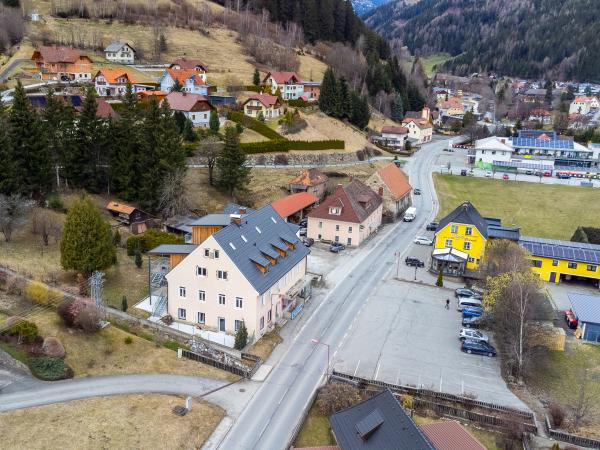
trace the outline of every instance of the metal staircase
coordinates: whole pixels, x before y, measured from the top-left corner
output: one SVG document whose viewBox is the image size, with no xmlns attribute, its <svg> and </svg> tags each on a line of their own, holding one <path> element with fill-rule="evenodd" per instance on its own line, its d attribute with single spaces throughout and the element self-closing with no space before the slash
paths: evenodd
<svg viewBox="0 0 600 450">
<path fill-rule="evenodd" d="M 159 317 L 161 317 L 166 313 L 167 309 L 167 297 L 163 295 L 161 296 L 160 296 L 152 312 L 152 316 Z"/>
</svg>

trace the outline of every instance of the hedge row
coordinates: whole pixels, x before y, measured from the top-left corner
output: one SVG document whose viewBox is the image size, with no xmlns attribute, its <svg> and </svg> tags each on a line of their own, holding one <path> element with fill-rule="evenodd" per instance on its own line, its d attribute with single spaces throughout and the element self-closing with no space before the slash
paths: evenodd
<svg viewBox="0 0 600 450">
<path fill-rule="evenodd" d="M 290 107 L 306 107 L 310 105 L 309 103 L 301 99 L 296 99 L 298 100 L 286 100 L 286 101 Z"/>
<path fill-rule="evenodd" d="M 345 148 L 345 142 L 341 140 L 304 141 L 280 140 L 272 140 L 274 141 L 244 143 L 240 144 L 241 148 L 248 154 L 278 152 L 287 152 L 291 150 L 320 150 L 343 149 Z"/>
<path fill-rule="evenodd" d="M 246 116 L 243 112 L 238 111 L 234 112 L 228 112 L 227 119 L 235 122 L 240 123 L 246 127 L 262 135 L 269 139 L 274 140 L 285 140 L 285 138 L 275 131 L 260 121 L 253 118 Z"/>
</svg>

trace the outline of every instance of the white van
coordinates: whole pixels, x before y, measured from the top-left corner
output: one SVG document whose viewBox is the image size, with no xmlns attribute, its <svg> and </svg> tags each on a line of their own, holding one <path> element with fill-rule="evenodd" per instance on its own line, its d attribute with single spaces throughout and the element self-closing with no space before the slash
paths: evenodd
<svg viewBox="0 0 600 450">
<path fill-rule="evenodd" d="M 415 207 L 409 207 L 404 214 L 403 219 L 404 222 L 409 222 L 413 221 L 416 217 L 416 213 L 417 211 Z"/>
<path fill-rule="evenodd" d="M 457 303 L 457 307 L 458 311 L 462 311 L 466 307 L 482 307 L 482 304 L 481 300 L 476 299 L 468 297 L 461 297 L 463 298 L 458 298 Z"/>
</svg>

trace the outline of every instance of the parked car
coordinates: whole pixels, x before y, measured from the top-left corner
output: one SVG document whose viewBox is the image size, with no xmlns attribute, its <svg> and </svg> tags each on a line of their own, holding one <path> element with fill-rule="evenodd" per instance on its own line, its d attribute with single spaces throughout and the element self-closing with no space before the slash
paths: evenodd
<svg viewBox="0 0 600 450">
<path fill-rule="evenodd" d="M 426 226 L 426 230 L 429 231 L 437 231 L 439 224 L 438 222 L 431 222 Z"/>
<path fill-rule="evenodd" d="M 314 239 L 310 238 L 303 238 L 302 243 L 307 247 L 311 247 L 314 243 Z"/>
<path fill-rule="evenodd" d="M 477 328 L 483 325 L 483 320 L 482 316 L 476 317 L 478 316 L 472 316 L 470 317 L 463 317 L 461 323 L 463 327 L 468 328 Z"/>
<path fill-rule="evenodd" d="M 472 169 L 468 171 L 468 176 L 475 176 L 475 174 L 473 170 Z"/>
<path fill-rule="evenodd" d="M 486 355 L 490 357 L 493 357 L 497 355 L 496 349 L 491 345 L 487 342 L 467 339 L 462 342 L 461 347 L 461 351 L 471 354 L 477 354 Z"/>
<path fill-rule="evenodd" d="M 483 308 L 479 307 L 471 306 L 473 307 L 464 307 L 462 310 L 462 316 L 463 318 L 468 317 L 481 317 L 483 314 Z"/>
<path fill-rule="evenodd" d="M 433 241 L 430 239 L 426 237 L 422 236 L 417 236 L 414 241 L 415 244 L 424 245 L 433 245 Z"/>
<path fill-rule="evenodd" d="M 413 189 L 414 196 L 415 195 L 421 195 L 421 193 L 420 189 L 417 188 Z"/>
<path fill-rule="evenodd" d="M 488 169 L 485 173 L 485 177 L 492 177 L 493 175 L 494 174 L 490 171 Z"/>
<path fill-rule="evenodd" d="M 467 176 L 467 171 L 466 169 L 462 169 L 460 175 L 463 176 Z"/>
<path fill-rule="evenodd" d="M 302 236 L 306 236 L 307 234 L 307 228 L 303 228 L 301 227 L 299 231 L 299 234 L 302 238 Z"/>
<path fill-rule="evenodd" d="M 480 300 L 482 299 L 482 295 L 471 289 L 467 288 L 459 288 L 455 290 L 455 297 L 472 297 Z"/>
<path fill-rule="evenodd" d="M 503 180 L 507 181 L 508 179 L 509 181 L 509 177 L 508 174 L 503 174 Z"/>
<path fill-rule="evenodd" d="M 525 174 L 528 175 L 533 175 L 533 171 L 528 169 L 528 170 L 525 171 Z"/>
<path fill-rule="evenodd" d="M 552 175 L 550 171 L 544 171 L 543 174 L 544 177 L 551 177 L 551 175 Z"/>
<path fill-rule="evenodd" d="M 424 262 L 417 258 L 413 257 L 407 257 L 405 260 L 405 262 L 407 266 L 416 267 L 424 267 Z"/>
<path fill-rule="evenodd" d="M 561 173 L 557 175 L 558 179 L 570 179 L 570 175 L 565 173 Z"/>
<path fill-rule="evenodd" d="M 462 328 L 459 333 L 459 340 L 463 341 L 469 339 L 479 341 L 489 342 L 489 336 L 482 332 L 478 330 L 467 328 Z"/>
<path fill-rule="evenodd" d="M 576 329 L 578 325 L 578 320 L 571 308 L 569 309 L 564 311 L 565 316 L 565 320 L 569 328 L 574 329 Z"/>
<path fill-rule="evenodd" d="M 306 228 L 307 226 L 307 219 L 302 219 L 298 224 L 298 226 L 302 228 Z"/>
<path fill-rule="evenodd" d="M 334 243 L 331 244 L 329 250 L 334 253 L 338 253 L 343 250 L 345 250 L 345 246 L 343 244 L 334 242 Z"/>
<path fill-rule="evenodd" d="M 476 307 L 481 308 L 482 304 L 481 300 L 476 299 L 471 297 L 459 297 L 457 300 L 457 309 L 458 311 L 462 311 L 466 308 L 472 307 Z"/>
</svg>

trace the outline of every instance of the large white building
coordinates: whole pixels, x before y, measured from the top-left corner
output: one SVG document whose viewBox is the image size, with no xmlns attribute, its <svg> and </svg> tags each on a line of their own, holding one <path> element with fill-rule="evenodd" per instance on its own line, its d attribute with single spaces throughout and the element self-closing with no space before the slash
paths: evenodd
<svg viewBox="0 0 600 450">
<path fill-rule="evenodd" d="M 106 60 L 112 62 L 126 64 L 134 64 L 135 58 L 135 49 L 127 43 L 123 42 L 113 42 L 107 46 L 104 50 Z"/>
</svg>

